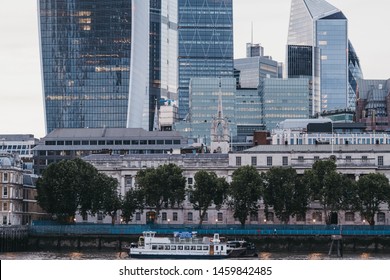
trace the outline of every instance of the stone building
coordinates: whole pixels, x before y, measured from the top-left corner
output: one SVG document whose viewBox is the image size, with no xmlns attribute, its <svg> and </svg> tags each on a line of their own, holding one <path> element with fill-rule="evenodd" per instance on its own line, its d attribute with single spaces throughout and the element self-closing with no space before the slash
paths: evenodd
<svg viewBox="0 0 390 280">
<path fill-rule="evenodd" d="M 163 164 L 174 163 L 183 169 L 183 174 L 187 179 L 187 186 L 194 184 L 194 176 L 197 171 L 202 170 L 213 171 L 220 177 L 224 177 L 231 183 L 233 172 L 241 166 L 249 165 L 254 167 L 260 172 L 265 172 L 274 166 L 294 167 L 299 175 L 311 167 L 315 160 L 328 159 L 332 156 L 336 161 L 338 172 L 345 174 L 349 177 L 358 180 L 360 176 L 371 173 L 383 173 L 390 179 L 390 147 L 386 145 L 333 145 L 333 151 L 331 145 L 260 145 L 244 151 L 226 154 L 193 154 L 171 155 L 167 154 L 141 155 L 90 155 L 84 159 L 95 166 L 99 170 L 117 179 L 120 183 L 120 194 L 124 195 L 129 189 L 135 187 L 135 176 L 140 169 L 150 167 L 156 167 Z M 181 207 L 176 209 L 163 209 L 160 216 L 156 222 L 160 224 L 196 224 L 200 222 L 198 212 L 194 210 L 187 197 Z M 305 217 L 290 217 L 290 224 L 325 224 L 325 215 L 318 202 L 312 202 Z M 210 207 L 204 224 L 238 224 L 239 222 L 233 218 L 233 212 L 225 205 L 220 210 Z M 248 224 L 280 223 L 272 212 L 265 216 L 264 205 L 259 200 L 259 212 L 257 216 L 248 217 Z M 364 220 L 356 213 L 339 211 L 338 221 L 343 224 L 365 224 Z M 142 212 L 136 213 L 132 224 L 145 224 L 153 209 L 146 209 Z M 376 224 L 387 224 L 390 217 L 387 205 L 383 205 L 383 209 L 376 217 Z"/>
</svg>

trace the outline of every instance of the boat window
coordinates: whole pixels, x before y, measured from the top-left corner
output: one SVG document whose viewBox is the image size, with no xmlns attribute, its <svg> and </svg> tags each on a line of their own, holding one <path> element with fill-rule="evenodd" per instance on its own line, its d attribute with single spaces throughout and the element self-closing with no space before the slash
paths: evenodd
<svg viewBox="0 0 390 280">
<path fill-rule="evenodd" d="M 202 246 L 197 246 L 197 250 L 202 250 Z"/>
<path fill-rule="evenodd" d="M 185 250 L 189 250 L 190 247 L 189 246 L 185 246 L 184 248 Z"/>
<path fill-rule="evenodd" d="M 171 248 L 171 250 L 176 250 L 176 245 L 172 245 Z"/>
<path fill-rule="evenodd" d="M 165 250 L 170 250 L 170 246 L 169 245 L 165 245 Z"/>
<path fill-rule="evenodd" d="M 221 251 L 223 251 L 223 246 L 221 246 Z"/>
<path fill-rule="evenodd" d="M 183 250 L 183 246 L 178 246 L 178 250 Z"/>
<path fill-rule="evenodd" d="M 218 246 L 216 246 L 216 251 L 218 251 Z"/>
<path fill-rule="evenodd" d="M 158 248 L 158 250 L 163 250 L 164 248 L 164 246 L 163 245 L 159 245 Z"/>
<path fill-rule="evenodd" d="M 157 245 L 152 245 L 152 250 L 157 250 Z"/>
<path fill-rule="evenodd" d="M 208 250 L 208 246 L 203 246 L 203 250 Z"/>
<path fill-rule="evenodd" d="M 196 246 L 191 246 L 191 250 L 196 250 Z"/>
</svg>

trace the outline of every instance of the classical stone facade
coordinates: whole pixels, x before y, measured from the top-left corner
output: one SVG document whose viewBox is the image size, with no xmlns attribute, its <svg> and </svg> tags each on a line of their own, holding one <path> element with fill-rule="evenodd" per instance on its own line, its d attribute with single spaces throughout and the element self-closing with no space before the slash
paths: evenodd
<svg viewBox="0 0 390 280">
<path fill-rule="evenodd" d="M 390 146 L 386 145 L 334 145 L 332 150 L 331 145 L 261 145 L 239 153 L 220 154 L 150 155 L 91 155 L 83 159 L 94 165 L 98 170 L 118 179 L 120 183 L 120 194 L 124 195 L 129 189 L 135 187 L 135 176 L 140 169 L 150 167 L 156 167 L 163 164 L 174 163 L 183 169 L 183 174 L 187 179 L 187 186 L 193 185 L 195 173 L 200 170 L 214 171 L 220 177 L 224 177 L 231 182 L 233 172 L 241 166 L 249 165 L 253 166 L 260 172 L 265 172 L 273 166 L 283 166 L 295 168 L 298 174 L 302 174 L 305 170 L 310 169 L 316 160 L 334 158 L 339 172 L 357 180 L 364 174 L 375 173 L 383 173 L 390 179 Z M 165 209 L 161 211 L 161 215 L 156 222 L 164 224 L 199 224 L 199 213 L 193 209 L 187 198 L 180 208 L 174 209 Z M 290 224 L 325 224 L 325 215 L 318 202 L 312 202 L 305 217 L 291 217 Z M 219 210 L 211 207 L 208 212 L 207 219 L 203 224 L 238 224 L 231 211 L 226 205 Z M 257 216 L 248 217 L 248 224 L 280 223 L 272 212 L 265 216 L 263 203 L 259 201 L 259 212 Z M 346 212 L 339 212 L 338 221 L 344 224 L 364 224 L 365 222 L 358 213 Z M 145 224 L 153 209 L 136 213 L 132 223 L 139 224 Z M 383 205 L 382 212 L 376 216 L 376 224 L 387 224 L 390 217 L 387 205 Z"/>
</svg>

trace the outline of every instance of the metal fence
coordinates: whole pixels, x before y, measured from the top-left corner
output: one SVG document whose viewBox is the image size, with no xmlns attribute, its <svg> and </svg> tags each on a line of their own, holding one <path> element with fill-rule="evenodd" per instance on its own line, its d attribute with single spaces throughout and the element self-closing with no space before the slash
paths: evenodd
<svg viewBox="0 0 390 280">
<path fill-rule="evenodd" d="M 46 236 L 51 235 L 55 236 L 72 235 L 140 235 L 144 231 L 154 231 L 158 234 L 172 234 L 175 232 L 181 232 L 185 231 L 192 232 L 196 232 L 200 235 L 208 235 L 216 233 L 232 236 L 268 236 L 272 235 L 291 236 L 316 236 L 323 235 L 363 236 L 390 236 L 390 226 L 374 226 L 362 225 L 358 226 L 346 225 L 248 225 L 244 226 L 238 225 L 149 225 L 120 225 L 98 224 L 75 224 L 63 225 L 45 224 L 42 223 L 38 224 L 34 224 L 29 227 L 29 234 L 33 236 Z"/>
</svg>

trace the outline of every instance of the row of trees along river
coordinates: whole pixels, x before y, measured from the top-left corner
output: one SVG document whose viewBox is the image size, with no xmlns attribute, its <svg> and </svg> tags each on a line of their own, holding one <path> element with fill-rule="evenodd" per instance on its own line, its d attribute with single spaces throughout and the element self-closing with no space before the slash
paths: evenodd
<svg viewBox="0 0 390 280">
<path fill-rule="evenodd" d="M 311 169 L 305 171 L 303 175 L 298 175 L 292 167 L 273 167 L 266 172 L 260 173 L 252 166 L 243 166 L 233 171 L 231 183 L 227 182 L 225 178 L 219 177 L 213 172 L 199 170 L 194 177 L 195 183 L 186 190 L 186 179 L 181 168 L 174 164 L 168 164 L 153 168 L 146 168 L 138 171 L 136 178 L 136 188 L 129 190 L 123 197 L 118 194 L 118 180 L 100 172 L 92 165 L 80 159 L 73 159 L 51 164 L 44 172 L 42 176 L 37 182 L 37 200 L 41 207 L 60 221 L 65 222 L 72 221 L 77 212 L 82 215 L 96 215 L 99 211 L 104 215 L 109 215 L 114 223 L 116 215 L 120 211 L 123 221 L 130 222 L 134 213 L 147 207 L 155 210 L 157 216 L 162 209 L 179 206 L 184 201 L 187 192 L 194 209 L 199 211 L 200 224 L 208 209 L 214 204 L 219 210 L 224 204 L 231 208 L 235 217 L 244 225 L 249 215 L 257 215 L 259 208 L 259 200 L 263 201 L 266 213 L 272 208 L 275 215 L 280 221 L 287 223 L 290 217 L 297 215 L 305 215 L 311 201 L 318 201 L 324 209 L 325 217 L 329 217 L 331 212 L 337 212 L 341 210 L 357 212 L 371 225 L 375 224 L 374 216 L 380 211 L 380 205 L 384 203 L 390 204 L 390 185 L 387 177 L 379 173 L 371 173 L 360 177 L 358 182 L 338 172 L 334 160 L 320 160 L 314 163 Z"/>
</svg>

